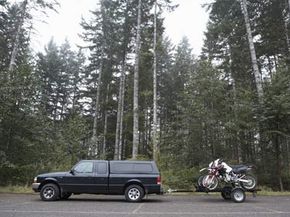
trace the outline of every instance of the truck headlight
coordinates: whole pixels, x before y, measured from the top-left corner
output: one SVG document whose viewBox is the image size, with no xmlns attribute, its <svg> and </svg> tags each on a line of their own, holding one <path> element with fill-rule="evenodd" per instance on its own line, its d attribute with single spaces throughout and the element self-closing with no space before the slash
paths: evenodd
<svg viewBox="0 0 290 217">
<path fill-rule="evenodd" d="M 34 178 L 34 183 L 37 183 L 37 177 Z"/>
</svg>

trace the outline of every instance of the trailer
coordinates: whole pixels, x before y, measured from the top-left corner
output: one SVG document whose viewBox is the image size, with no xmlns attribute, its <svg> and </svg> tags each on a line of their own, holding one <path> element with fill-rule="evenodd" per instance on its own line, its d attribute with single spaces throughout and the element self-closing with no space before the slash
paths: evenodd
<svg viewBox="0 0 290 217">
<path fill-rule="evenodd" d="M 207 193 L 216 192 L 220 192 L 223 199 L 226 200 L 232 200 L 233 202 L 240 203 L 244 202 L 246 198 L 246 192 L 249 192 L 253 194 L 253 197 L 256 197 L 257 192 L 262 190 L 258 189 L 247 190 L 243 188 L 238 186 L 237 187 L 227 186 L 222 187 L 224 188 L 219 188 L 212 190 L 208 190 L 207 188 L 200 186 L 196 186 L 196 192 L 203 192 Z"/>
</svg>

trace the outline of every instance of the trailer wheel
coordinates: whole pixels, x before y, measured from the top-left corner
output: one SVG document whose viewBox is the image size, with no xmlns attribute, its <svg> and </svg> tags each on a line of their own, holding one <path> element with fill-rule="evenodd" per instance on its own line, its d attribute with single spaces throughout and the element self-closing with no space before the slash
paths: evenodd
<svg viewBox="0 0 290 217">
<path fill-rule="evenodd" d="M 227 186 L 223 188 L 221 192 L 221 197 L 222 195 L 223 199 L 228 200 L 232 199 L 231 198 L 232 187 L 228 186 Z"/>
<path fill-rule="evenodd" d="M 243 189 L 239 188 L 236 188 L 232 190 L 231 193 L 231 198 L 234 202 L 239 203 L 241 203 L 245 201 L 246 197 L 245 191 Z"/>
</svg>

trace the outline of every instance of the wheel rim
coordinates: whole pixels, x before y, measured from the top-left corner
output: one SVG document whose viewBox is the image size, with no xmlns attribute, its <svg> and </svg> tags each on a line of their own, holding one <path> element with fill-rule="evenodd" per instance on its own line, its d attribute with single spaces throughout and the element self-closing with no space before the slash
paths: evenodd
<svg viewBox="0 0 290 217">
<path fill-rule="evenodd" d="M 244 196 L 243 192 L 239 191 L 235 191 L 233 195 L 235 200 L 240 202 L 241 201 L 243 200 Z"/>
<path fill-rule="evenodd" d="M 203 186 L 210 190 L 214 190 L 217 186 L 218 185 L 218 181 L 216 177 L 207 175 L 207 176 L 204 177 L 203 182 Z"/>
<path fill-rule="evenodd" d="M 256 183 L 255 179 L 249 176 L 246 177 L 246 178 L 248 182 L 244 183 L 243 184 L 246 189 L 251 189 L 255 187 Z"/>
<path fill-rule="evenodd" d="M 49 199 L 50 199 L 55 195 L 55 191 L 52 187 L 48 187 L 44 189 L 43 194 L 44 198 Z"/>
<path fill-rule="evenodd" d="M 248 183 L 245 184 L 249 187 L 251 187 L 253 184 L 253 180 L 252 179 L 248 179 Z"/>
<path fill-rule="evenodd" d="M 205 176 L 203 180 L 203 186 L 207 188 L 209 188 L 209 187 L 211 184 L 211 179 L 210 181 L 211 177 L 209 176 Z"/>
<path fill-rule="evenodd" d="M 131 188 L 128 192 L 128 196 L 130 200 L 138 200 L 141 194 L 139 190 L 140 189 L 135 188 Z"/>
</svg>

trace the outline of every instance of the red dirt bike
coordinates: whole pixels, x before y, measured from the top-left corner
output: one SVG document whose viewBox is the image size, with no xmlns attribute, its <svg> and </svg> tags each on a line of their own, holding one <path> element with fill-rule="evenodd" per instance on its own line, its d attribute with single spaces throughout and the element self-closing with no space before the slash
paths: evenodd
<svg viewBox="0 0 290 217">
<path fill-rule="evenodd" d="M 256 186 L 257 182 L 254 176 L 253 176 L 247 173 L 253 168 L 252 166 L 242 165 L 238 165 L 230 167 L 224 162 L 220 159 L 217 159 L 209 164 L 209 166 L 210 167 L 201 169 L 200 172 L 205 171 L 203 170 L 208 170 L 208 174 L 206 175 L 200 176 L 198 180 L 198 185 L 210 191 L 211 191 L 215 190 L 218 186 L 220 182 L 223 182 L 231 184 L 234 187 L 240 186 L 246 190 L 253 190 Z"/>
</svg>

